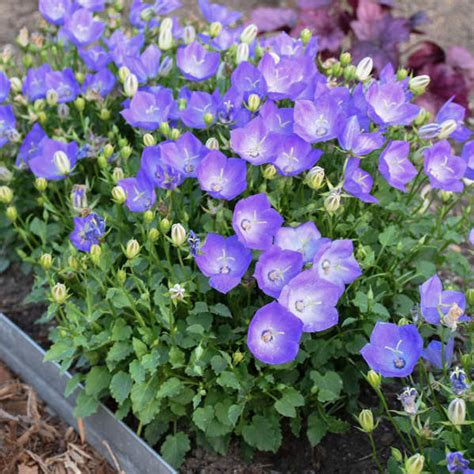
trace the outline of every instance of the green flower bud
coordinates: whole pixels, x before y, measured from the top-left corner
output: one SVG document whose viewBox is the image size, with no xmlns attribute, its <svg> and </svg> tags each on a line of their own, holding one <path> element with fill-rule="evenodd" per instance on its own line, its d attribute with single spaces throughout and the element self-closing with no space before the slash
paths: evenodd
<svg viewBox="0 0 474 474">
<path fill-rule="evenodd" d="M 441 198 L 443 203 L 446 203 L 450 201 L 453 195 L 453 193 L 454 192 L 450 191 L 441 190 L 440 193 Z"/>
<path fill-rule="evenodd" d="M 409 88 L 415 95 L 419 95 L 423 94 L 426 90 L 430 82 L 430 77 L 427 75 L 419 75 L 421 76 L 417 76 L 410 79 L 408 84 Z"/>
<path fill-rule="evenodd" d="M 181 131 L 177 128 L 172 128 L 169 135 L 170 139 L 174 141 L 178 139 L 181 135 Z"/>
<path fill-rule="evenodd" d="M 341 196 L 339 191 L 337 190 L 332 190 L 325 199 L 324 202 L 324 206 L 327 212 L 332 213 L 336 212 L 340 207 L 341 203 Z"/>
<path fill-rule="evenodd" d="M 131 156 L 132 152 L 132 148 L 128 145 L 121 148 L 120 152 L 120 156 L 124 159 L 128 159 Z"/>
<path fill-rule="evenodd" d="M 153 211 L 149 210 L 146 210 L 143 215 L 143 219 L 145 224 L 150 224 L 153 220 L 155 215 Z"/>
<path fill-rule="evenodd" d="M 39 261 L 40 265 L 43 269 L 43 270 L 47 271 L 52 267 L 53 261 L 51 254 L 47 253 L 46 253 L 41 256 Z"/>
<path fill-rule="evenodd" d="M 343 76 L 346 81 L 352 81 L 356 79 L 356 67 L 353 65 L 349 65 L 345 67 L 344 70 Z"/>
<path fill-rule="evenodd" d="M 400 462 L 403 460 L 403 456 L 399 449 L 392 447 L 391 450 L 391 454 L 394 459 L 398 462 Z"/>
<path fill-rule="evenodd" d="M 358 420 L 361 427 L 364 432 L 369 433 L 373 432 L 375 428 L 374 419 L 373 420 L 373 415 L 370 409 L 365 409 L 363 410 L 362 410 L 358 417 Z"/>
<path fill-rule="evenodd" d="M 0 186 L 0 203 L 7 204 L 7 205 L 11 203 L 13 199 L 13 193 L 12 189 L 8 186 L 2 185 L 4 186 Z"/>
<path fill-rule="evenodd" d="M 47 180 L 44 178 L 36 178 L 34 184 L 35 188 L 40 192 L 44 192 L 47 188 L 48 184 Z"/>
<path fill-rule="evenodd" d="M 127 276 L 126 272 L 122 269 L 121 269 L 117 271 L 117 278 L 118 282 L 122 285 L 125 283 Z"/>
<path fill-rule="evenodd" d="M 381 374 L 373 370 L 369 370 L 367 374 L 367 380 L 371 386 L 375 389 L 377 389 L 380 387 L 382 379 Z"/>
<path fill-rule="evenodd" d="M 203 115 L 203 119 L 206 126 L 207 127 L 208 127 L 213 124 L 214 119 L 214 115 L 208 112 Z"/>
<path fill-rule="evenodd" d="M 103 153 L 106 158 L 110 158 L 113 155 L 114 151 L 114 146 L 109 143 L 104 146 L 104 148 Z"/>
<path fill-rule="evenodd" d="M 136 76 L 131 73 L 127 75 L 123 84 L 124 86 L 124 92 L 125 96 L 131 98 L 137 93 L 138 89 L 138 80 Z"/>
<path fill-rule="evenodd" d="M 183 110 L 186 109 L 187 105 L 187 100 L 184 98 L 179 98 L 178 101 L 178 106 L 179 110 Z"/>
<path fill-rule="evenodd" d="M 451 401 L 448 407 L 448 419 L 454 426 L 458 426 L 464 424 L 466 416 L 466 404 L 464 400 L 460 398 L 456 398 Z"/>
<path fill-rule="evenodd" d="M 126 247 L 125 252 L 126 257 L 131 260 L 132 259 L 136 257 L 140 252 L 140 245 L 137 240 L 133 239 L 129 240 Z"/>
<path fill-rule="evenodd" d="M 405 470 L 406 474 L 419 474 L 423 471 L 424 463 L 424 456 L 420 455 L 421 454 L 416 454 L 408 458 L 405 462 Z"/>
<path fill-rule="evenodd" d="M 150 147 L 156 145 L 156 140 L 152 134 L 148 133 L 146 133 L 143 137 L 143 142 L 146 147 Z"/>
<path fill-rule="evenodd" d="M 249 45 L 246 43 L 240 43 L 237 48 L 236 51 L 236 63 L 239 64 L 248 60 L 249 56 Z"/>
<path fill-rule="evenodd" d="M 258 32 L 258 27 L 254 24 L 250 24 L 245 27 L 240 36 L 240 41 L 243 43 L 250 44 L 254 41 L 257 36 Z"/>
<path fill-rule="evenodd" d="M 155 228 L 153 228 L 149 230 L 148 234 L 148 238 L 152 243 L 156 242 L 159 238 L 160 234 L 159 230 Z"/>
<path fill-rule="evenodd" d="M 127 197 L 125 190 L 120 185 L 116 186 L 112 189 L 112 197 L 114 201 L 118 204 L 122 204 L 126 201 Z"/>
<path fill-rule="evenodd" d="M 338 62 L 337 62 L 332 66 L 331 71 L 331 75 L 337 77 L 341 76 L 343 73 L 343 69 L 340 63 Z"/>
<path fill-rule="evenodd" d="M 305 179 L 305 183 L 312 189 L 317 190 L 323 186 L 325 177 L 325 172 L 323 168 L 319 166 L 315 166 L 310 169 L 306 175 Z"/>
<path fill-rule="evenodd" d="M 51 89 L 47 91 L 46 96 L 46 100 L 49 106 L 55 106 L 58 102 L 58 93 L 54 90 Z"/>
<path fill-rule="evenodd" d="M 396 74 L 396 76 L 398 81 L 401 81 L 405 79 L 408 75 L 408 70 L 404 68 L 399 68 Z"/>
<path fill-rule="evenodd" d="M 104 169 L 106 169 L 108 166 L 108 161 L 107 159 L 103 154 L 99 154 L 97 158 L 97 161 L 99 168 Z"/>
<path fill-rule="evenodd" d="M 242 352 L 238 351 L 235 351 L 232 357 L 233 363 L 235 365 L 239 364 L 244 358 L 244 354 Z"/>
<path fill-rule="evenodd" d="M 206 142 L 205 146 L 209 149 L 212 150 L 219 150 L 219 144 L 218 140 L 214 137 L 210 137 Z"/>
<path fill-rule="evenodd" d="M 312 33 L 307 27 L 300 32 L 300 38 L 303 44 L 305 45 L 311 40 L 312 36 Z"/>
<path fill-rule="evenodd" d="M 170 127 L 169 123 L 165 121 L 166 122 L 161 122 L 159 128 L 161 133 L 166 137 L 168 137 L 170 133 Z"/>
<path fill-rule="evenodd" d="M 93 244 L 90 249 L 90 257 L 93 263 L 96 265 L 99 263 L 102 252 L 102 250 L 100 246 L 96 244 Z"/>
<path fill-rule="evenodd" d="M 469 288 L 466 292 L 466 299 L 468 304 L 470 305 L 474 305 L 474 288 Z"/>
<path fill-rule="evenodd" d="M 260 97 L 256 94 L 250 94 L 248 100 L 248 110 L 253 113 L 257 111 L 260 107 L 261 101 Z"/>
<path fill-rule="evenodd" d="M 76 257 L 74 256 L 69 256 L 68 259 L 68 266 L 72 268 L 73 270 L 77 271 L 79 267 L 79 263 Z"/>
<path fill-rule="evenodd" d="M 442 122 L 440 131 L 438 135 L 439 140 L 440 139 L 445 139 L 449 137 L 457 128 L 457 123 L 454 119 L 450 119 L 443 122 Z"/>
<path fill-rule="evenodd" d="M 124 83 L 124 82 L 126 78 L 130 73 L 130 70 L 125 66 L 121 66 L 118 72 L 118 77 L 119 75 L 120 82 Z"/>
<path fill-rule="evenodd" d="M 79 112 L 83 112 L 85 108 L 85 101 L 83 97 L 78 97 L 74 102 L 76 108 Z"/>
<path fill-rule="evenodd" d="M 64 304 L 68 297 L 67 289 L 65 285 L 61 283 L 58 283 L 52 288 L 51 293 L 52 300 L 56 303 L 60 305 Z"/>
<path fill-rule="evenodd" d="M 209 27 L 209 35 L 213 38 L 217 37 L 222 30 L 223 27 L 221 23 L 216 21 L 216 22 L 211 23 Z"/>
<path fill-rule="evenodd" d="M 351 54 L 348 52 L 342 52 L 339 59 L 342 66 L 347 66 L 351 64 L 352 58 Z"/>
<path fill-rule="evenodd" d="M 112 172 L 112 177 L 115 183 L 116 181 L 116 184 L 119 180 L 124 179 L 124 172 L 122 168 L 120 167 L 115 167 Z"/>
<path fill-rule="evenodd" d="M 14 206 L 8 206 L 6 210 L 6 216 L 9 221 L 14 222 L 16 221 L 18 217 L 18 213 L 16 207 Z"/>
<path fill-rule="evenodd" d="M 173 244 L 177 247 L 179 247 L 185 243 L 186 239 L 186 231 L 184 227 L 179 223 L 177 224 L 173 224 L 171 228 L 171 240 Z"/>
<path fill-rule="evenodd" d="M 398 325 L 400 326 L 407 325 L 411 324 L 411 321 L 408 319 L 404 317 L 403 317 L 398 321 Z"/>
<path fill-rule="evenodd" d="M 424 109 L 422 108 L 421 108 L 419 113 L 416 118 L 415 117 L 414 123 L 416 126 L 420 126 L 428 122 L 430 118 L 430 113 Z"/>
<path fill-rule="evenodd" d="M 107 121 L 109 120 L 111 116 L 111 112 L 107 109 L 106 108 L 102 108 L 100 111 L 100 113 L 99 118 L 103 121 Z"/>
<path fill-rule="evenodd" d="M 10 77 L 10 82 L 11 88 L 14 93 L 21 93 L 22 91 L 23 84 L 21 80 L 17 77 L 12 77 L 11 79 Z"/>
<path fill-rule="evenodd" d="M 163 218 L 160 222 L 160 229 L 163 234 L 167 234 L 171 227 L 171 223 L 167 218 Z"/>
<path fill-rule="evenodd" d="M 27 54 L 23 57 L 22 62 L 23 60 L 23 64 L 26 68 L 30 68 L 32 66 L 33 62 L 33 57 L 29 54 Z"/>
<path fill-rule="evenodd" d="M 75 75 L 75 77 L 77 81 L 79 84 L 83 84 L 85 77 L 84 73 L 80 72 L 76 72 Z"/>
<path fill-rule="evenodd" d="M 267 164 L 263 169 L 262 176 L 263 174 L 264 179 L 271 180 L 276 176 L 277 172 L 277 170 L 275 166 L 271 164 Z"/>
</svg>

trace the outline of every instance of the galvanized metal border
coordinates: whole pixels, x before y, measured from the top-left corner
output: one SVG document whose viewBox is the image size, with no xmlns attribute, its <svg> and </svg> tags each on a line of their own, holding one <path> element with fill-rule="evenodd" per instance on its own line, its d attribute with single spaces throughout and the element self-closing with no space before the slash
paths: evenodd
<svg viewBox="0 0 474 474">
<path fill-rule="evenodd" d="M 4 315 L 0 313 L 0 358 L 16 373 L 36 390 L 39 395 L 60 417 L 77 430 L 77 422 L 73 415 L 73 409 L 75 405 L 75 399 L 81 387 L 67 399 L 63 396 L 67 381 L 72 377 L 69 373 L 61 374 L 58 364 L 43 361 L 45 351 Z M 87 441 L 113 465 L 113 461 L 103 441 L 108 443 L 122 470 L 127 474 L 176 474 L 175 470 L 150 447 L 122 422 L 116 419 L 110 410 L 101 404 L 97 413 L 84 419 Z"/>
</svg>

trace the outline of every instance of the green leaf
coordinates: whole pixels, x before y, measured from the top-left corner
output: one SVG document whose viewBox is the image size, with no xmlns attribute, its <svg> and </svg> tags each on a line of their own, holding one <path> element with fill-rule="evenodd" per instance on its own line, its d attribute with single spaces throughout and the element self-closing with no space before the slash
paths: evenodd
<svg viewBox="0 0 474 474">
<path fill-rule="evenodd" d="M 59 362 L 74 355 L 76 349 L 70 341 L 64 340 L 60 340 L 52 345 L 49 350 L 45 353 L 44 361 L 50 361 Z"/>
<path fill-rule="evenodd" d="M 218 374 L 222 372 L 226 369 L 227 365 L 226 361 L 223 357 L 219 355 L 216 355 L 211 358 L 211 365 L 215 373 Z"/>
<path fill-rule="evenodd" d="M 144 343 L 139 339 L 134 337 L 132 340 L 132 343 L 134 351 L 137 357 L 141 359 L 143 356 L 149 352 L 147 345 Z"/>
<path fill-rule="evenodd" d="M 205 432 L 206 432 L 214 418 L 214 408 L 209 405 L 205 407 L 200 407 L 195 410 L 192 417 L 193 421 L 198 428 Z"/>
<path fill-rule="evenodd" d="M 121 361 L 127 357 L 127 356 L 133 352 L 132 345 L 128 342 L 123 342 L 119 341 L 114 343 L 110 349 L 107 355 L 106 360 L 107 364 L 113 365 L 113 362 L 117 362 Z"/>
<path fill-rule="evenodd" d="M 43 244 L 45 244 L 47 240 L 47 224 L 36 217 L 31 221 L 30 226 L 30 230 L 32 233 L 40 238 Z"/>
<path fill-rule="evenodd" d="M 98 400 L 91 396 L 87 395 L 85 391 L 81 391 L 78 396 L 76 400 L 76 406 L 74 409 L 73 413 L 76 418 L 84 418 L 93 414 L 97 411 L 99 404 Z"/>
<path fill-rule="evenodd" d="M 140 384 L 144 382 L 146 375 L 146 371 L 138 360 L 134 360 L 129 364 L 129 368 L 130 374 L 132 378 L 136 383 Z"/>
<path fill-rule="evenodd" d="M 184 388 L 184 383 L 177 378 L 173 377 L 166 380 L 160 387 L 157 394 L 157 398 L 163 398 L 167 397 L 171 398 L 179 394 Z"/>
<path fill-rule="evenodd" d="M 240 390 L 240 384 L 235 375 L 233 372 L 226 371 L 221 373 L 217 379 L 217 383 L 223 387 L 226 387 L 238 390 L 239 388 Z"/>
<path fill-rule="evenodd" d="M 225 317 L 232 317 L 232 314 L 229 308 L 225 305 L 221 303 L 217 303 L 217 304 L 211 306 L 210 309 L 210 313 Z"/>
<path fill-rule="evenodd" d="M 385 247 L 389 246 L 390 245 L 396 245 L 398 241 L 397 236 L 398 232 L 398 228 L 393 225 L 389 225 L 383 232 L 379 234 L 379 238 L 378 239 L 381 245 Z"/>
<path fill-rule="evenodd" d="M 183 461 L 186 454 L 190 449 L 190 444 L 189 437 L 184 433 L 180 432 L 173 435 L 168 435 L 165 441 L 161 447 L 161 454 L 165 460 L 175 468 L 179 468 Z"/>
<path fill-rule="evenodd" d="M 82 374 L 76 374 L 70 379 L 69 379 L 66 385 L 65 390 L 65 397 L 68 398 L 75 390 L 81 381 L 82 378 Z"/>
<path fill-rule="evenodd" d="M 118 319 L 115 323 L 112 329 L 112 339 L 115 341 L 124 341 L 129 339 L 132 333 L 132 329 L 126 323 L 123 319 Z"/>
<path fill-rule="evenodd" d="M 321 402 L 335 401 L 339 398 L 340 394 L 343 384 L 341 377 L 335 372 L 331 371 L 327 372 L 323 375 L 315 371 L 311 372 L 311 377 L 318 389 L 318 400 Z"/>
<path fill-rule="evenodd" d="M 282 415 L 288 417 L 294 418 L 296 415 L 296 407 L 304 406 L 304 398 L 299 392 L 292 388 L 286 388 L 282 394 L 282 398 L 276 401 L 274 405 L 275 409 Z"/>
<path fill-rule="evenodd" d="M 123 403 L 130 393 L 132 386 L 133 382 L 131 376 L 127 373 L 123 371 L 120 371 L 113 375 L 110 385 L 110 391 L 112 396 L 119 404 Z"/>
<path fill-rule="evenodd" d="M 106 367 L 102 366 L 94 366 L 89 372 L 86 377 L 85 382 L 85 391 L 87 395 L 94 396 L 98 396 L 100 392 L 108 388 L 111 379 L 111 375 L 109 371 Z"/>
<path fill-rule="evenodd" d="M 282 436 L 278 418 L 273 416 L 254 415 L 252 419 L 252 423 L 243 427 L 242 434 L 246 443 L 262 451 L 269 451 L 276 452 L 280 447 L 282 440 Z"/>
<path fill-rule="evenodd" d="M 234 427 L 244 409 L 245 405 L 244 403 L 236 405 L 236 404 L 230 406 L 228 411 L 228 415 L 227 415 L 230 422 Z"/>
<path fill-rule="evenodd" d="M 118 309 L 122 309 L 130 306 L 130 302 L 124 290 L 116 288 L 109 288 L 106 294 L 106 299 L 110 301 L 113 306 Z"/>
<path fill-rule="evenodd" d="M 327 427 L 325 423 L 319 415 L 313 412 L 308 418 L 307 436 L 310 443 L 313 448 L 320 442 L 327 432 Z"/>
</svg>

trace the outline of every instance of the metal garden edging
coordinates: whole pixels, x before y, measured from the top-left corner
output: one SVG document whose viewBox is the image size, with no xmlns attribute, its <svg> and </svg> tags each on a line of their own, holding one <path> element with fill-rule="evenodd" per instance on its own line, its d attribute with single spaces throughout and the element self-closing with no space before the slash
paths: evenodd
<svg viewBox="0 0 474 474">
<path fill-rule="evenodd" d="M 0 358 L 10 368 L 35 389 L 42 400 L 70 425 L 77 429 L 77 422 L 73 415 L 76 395 L 82 387 L 67 399 L 63 396 L 67 381 L 72 377 L 69 373 L 61 374 L 58 365 L 50 362 L 43 362 L 45 351 L 5 316 L 0 313 Z M 175 470 L 150 447 L 122 422 L 116 419 L 110 410 L 101 404 L 96 414 L 84 419 L 85 430 L 88 442 L 113 465 L 113 461 L 109 452 L 103 442 L 106 441 L 114 455 L 117 459 L 121 469 L 127 474 L 176 474 Z"/>
</svg>

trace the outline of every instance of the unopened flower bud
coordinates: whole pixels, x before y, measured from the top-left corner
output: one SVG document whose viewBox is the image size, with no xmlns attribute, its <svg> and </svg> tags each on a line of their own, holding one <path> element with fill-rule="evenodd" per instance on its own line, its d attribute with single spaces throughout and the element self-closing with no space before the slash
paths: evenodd
<svg viewBox="0 0 474 474">
<path fill-rule="evenodd" d="M 356 68 L 354 65 L 350 64 L 344 68 L 343 75 L 344 79 L 347 81 L 352 81 L 356 79 Z"/>
<path fill-rule="evenodd" d="M 100 169 L 106 169 L 108 166 L 108 161 L 104 154 L 99 154 L 97 158 L 97 162 Z"/>
<path fill-rule="evenodd" d="M 112 177 L 115 183 L 116 183 L 120 180 L 125 178 L 123 169 L 119 167 L 115 167 L 112 172 Z"/>
<path fill-rule="evenodd" d="M 51 292 L 52 300 L 56 303 L 60 305 L 64 304 L 64 303 L 67 299 L 68 298 L 67 289 L 65 285 L 61 283 L 57 283 L 52 289 Z"/>
<path fill-rule="evenodd" d="M 110 158 L 113 155 L 114 149 L 113 145 L 112 145 L 109 143 L 104 146 L 103 153 L 106 158 Z"/>
<path fill-rule="evenodd" d="M 340 63 L 338 62 L 337 62 L 332 66 L 331 71 L 331 75 L 337 77 L 341 76 L 343 73 L 343 69 Z"/>
<path fill-rule="evenodd" d="M 449 191 L 441 190 L 440 195 L 443 203 L 446 203 L 450 201 L 454 194 L 452 191 Z"/>
<path fill-rule="evenodd" d="M 149 230 L 148 235 L 148 239 L 152 242 L 154 243 L 155 242 L 159 239 L 160 233 L 158 229 L 154 228 L 153 228 Z"/>
<path fill-rule="evenodd" d="M 107 121 L 110 119 L 111 115 L 111 114 L 110 110 L 106 108 L 102 108 L 100 111 L 99 118 L 103 121 Z"/>
<path fill-rule="evenodd" d="M 375 389 L 377 389 L 380 387 L 382 379 L 381 374 L 373 370 L 369 370 L 367 374 L 367 380 L 371 386 Z"/>
<path fill-rule="evenodd" d="M 165 51 L 172 48 L 173 44 L 173 37 L 172 30 L 170 29 L 166 29 L 161 31 L 160 32 L 158 42 L 158 46 L 161 50 Z"/>
<path fill-rule="evenodd" d="M 148 8 L 145 8 L 145 9 L 141 11 L 140 16 L 143 21 L 146 22 L 150 21 L 154 16 L 155 15 L 154 11 L 152 7 Z"/>
<path fill-rule="evenodd" d="M 171 227 L 171 223 L 170 222 L 167 218 L 163 218 L 160 222 L 160 229 L 163 234 L 167 234 Z"/>
<path fill-rule="evenodd" d="M 143 142 L 146 147 L 148 147 L 156 145 L 156 140 L 152 134 L 148 133 L 146 133 L 143 137 Z"/>
<path fill-rule="evenodd" d="M 8 182 L 12 180 L 13 176 L 13 173 L 7 168 L 3 166 L 0 166 L 0 181 Z"/>
<path fill-rule="evenodd" d="M 71 171 L 71 163 L 68 157 L 65 152 L 61 151 L 58 151 L 54 153 L 53 158 L 54 163 L 57 170 L 61 175 L 68 175 Z"/>
<path fill-rule="evenodd" d="M 44 192 L 47 188 L 48 184 L 47 180 L 44 178 L 36 178 L 34 184 L 35 188 L 40 192 Z"/>
<path fill-rule="evenodd" d="M 58 102 L 58 94 L 55 90 L 51 89 L 47 91 L 46 96 L 46 100 L 48 104 L 48 105 L 53 106 L 57 104 Z"/>
<path fill-rule="evenodd" d="M 248 110 L 253 113 L 257 111 L 260 107 L 261 101 L 260 97 L 256 94 L 250 94 L 248 98 Z"/>
<path fill-rule="evenodd" d="M 235 351 L 232 357 L 232 361 L 234 365 L 236 365 L 240 363 L 244 358 L 244 354 L 240 351 Z"/>
<path fill-rule="evenodd" d="M 154 212 L 150 210 L 148 210 L 144 212 L 143 216 L 143 220 L 145 224 L 150 224 L 153 220 L 155 216 Z"/>
<path fill-rule="evenodd" d="M 18 217 L 18 213 L 16 207 L 14 206 L 8 206 L 6 210 L 6 216 L 9 221 L 14 222 L 16 221 Z"/>
<path fill-rule="evenodd" d="M 173 224 L 171 228 L 171 240 L 173 244 L 177 247 L 179 247 L 185 243 L 186 239 L 186 231 L 184 227 L 180 224 L 179 223 L 177 224 Z"/>
<path fill-rule="evenodd" d="M 300 32 L 300 38 L 303 44 L 305 45 L 311 40 L 312 36 L 312 32 L 307 27 Z"/>
<path fill-rule="evenodd" d="M 121 158 L 126 159 L 127 159 L 131 156 L 132 152 L 132 148 L 129 146 L 127 145 L 122 148 L 121 147 L 120 154 Z"/>
<path fill-rule="evenodd" d="M 249 45 L 246 43 L 240 43 L 237 48 L 236 53 L 236 63 L 239 64 L 248 60 L 249 56 Z"/>
<path fill-rule="evenodd" d="M 118 75 L 121 83 L 124 83 L 127 76 L 131 73 L 127 66 L 123 66 L 119 68 Z"/>
<path fill-rule="evenodd" d="M 424 108 L 420 108 L 420 111 L 414 121 L 414 123 L 416 126 L 420 126 L 428 122 L 430 118 L 430 113 L 426 110 Z"/>
<path fill-rule="evenodd" d="M 77 212 L 80 212 L 88 207 L 87 192 L 87 186 L 83 185 L 75 184 L 71 191 L 71 201 L 73 209 Z"/>
<path fill-rule="evenodd" d="M 425 140 L 434 138 L 438 136 L 441 130 L 441 126 L 439 124 L 435 123 L 429 123 L 431 124 L 426 124 L 420 127 L 418 131 L 418 137 Z"/>
<path fill-rule="evenodd" d="M 161 122 L 159 128 L 161 133 L 166 137 L 168 137 L 170 133 L 170 127 L 169 122 L 165 121 L 163 122 Z"/>
<path fill-rule="evenodd" d="M 351 54 L 348 52 L 342 52 L 339 59 L 342 66 L 344 67 L 349 65 L 350 63 L 351 65 L 352 58 Z"/>
<path fill-rule="evenodd" d="M 218 140 L 214 137 L 210 137 L 206 142 L 205 146 L 209 149 L 212 150 L 219 150 L 219 144 Z"/>
<path fill-rule="evenodd" d="M 122 285 L 125 283 L 127 276 L 127 275 L 125 271 L 126 270 L 120 269 L 117 272 L 117 278 L 118 282 Z"/>
<path fill-rule="evenodd" d="M 375 428 L 374 419 L 373 420 L 373 415 L 370 409 L 365 409 L 360 412 L 360 413 L 358 417 L 358 420 L 361 427 L 363 431 L 367 433 L 371 433 Z"/>
<path fill-rule="evenodd" d="M 174 141 L 178 139 L 181 135 L 181 131 L 177 128 L 173 128 L 170 130 L 169 137 L 170 139 Z"/>
<path fill-rule="evenodd" d="M 341 195 L 339 191 L 334 190 L 330 192 L 324 201 L 324 206 L 326 210 L 330 213 L 336 212 L 340 207 L 341 201 Z"/>
<path fill-rule="evenodd" d="M 325 172 L 323 168 L 319 166 L 315 166 L 309 170 L 305 178 L 305 183 L 312 189 L 317 190 L 321 188 L 324 182 L 325 176 Z"/>
<path fill-rule="evenodd" d="M 171 18 L 167 17 L 161 21 L 159 28 L 160 30 L 160 32 L 170 30 L 172 30 L 173 26 L 173 21 Z"/>
<path fill-rule="evenodd" d="M 79 267 L 79 263 L 76 257 L 74 256 L 69 256 L 68 259 L 68 266 L 72 268 L 73 270 L 77 270 Z"/>
<path fill-rule="evenodd" d="M 130 73 L 125 79 L 124 84 L 124 92 L 126 96 L 131 98 L 132 97 L 137 93 L 138 89 L 138 80 L 136 76 L 134 74 Z"/>
<path fill-rule="evenodd" d="M 460 426 L 460 425 L 464 424 L 466 416 L 466 404 L 464 400 L 460 398 L 456 398 L 451 401 L 448 407 L 448 418 L 451 423 L 456 426 Z"/>
<path fill-rule="evenodd" d="M 83 84 L 85 77 L 84 73 L 80 72 L 76 72 L 75 74 L 75 78 L 79 84 Z"/>
<path fill-rule="evenodd" d="M 425 457 L 420 454 L 416 454 L 408 458 L 405 462 L 405 466 L 404 466 L 406 474 L 420 474 L 423 470 L 424 465 L 424 461 Z"/>
<path fill-rule="evenodd" d="M 450 119 L 441 123 L 439 132 L 438 137 L 441 140 L 449 137 L 457 128 L 457 124 L 455 120 L 451 119 Z"/>
<path fill-rule="evenodd" d="M 85 101 L 83 97 L 77 97 L 79 98 L 75 99 L 74 104 L 76 108 L 79 112 L 83 112 L 85 108 Z"/>
<path fill-rule="evenodd" d="M 70 110 L 67 104 L 58 104 L 57 110 L 58 112 L 58 117 L 62 120 L 64 120 L 69 117 L 70 113 Z"/>
<path fill-rule="evenodd" d="M 396 77 L 398 81 L 402 81 L 403 80 L 408 76 L 408 70 L 404 68 L 401 68 L 397 70 Z"/>
<path fill-rule="evenodd" d="M 129 241 L 128 242 L 125 250 L 125 254 L 127 258 L 131 260 L 132 259 L 136 257 L 140 252 L 140 245 L 137 240 L 133 239 Z"/>
<path fill-rule="evenodd" d="M 28 46 L 29 42 L 29 33 L 27 28 L 23 26 L 20 30 L 18 35 L 16 39 L 17 44 L 22 47 L 25 48 Z"/>
<path fill-rule="evenodd" d="M 114 201 L 118 204 L 122 204 L 126 201 L 127 197 L 126 192 L 123 187 L 122 188 L 120 185 L 116 186 L 112 189 L 112 197 Z"/>
<path fill-rule="evenodd" d="M 412 324 L 412 322 L 407 318 L 403 317 L 401 318 L 400 318 L 397 324 L 400 326 Z"/>
<path fill-rule="evenodd" d="M 364 57 L 358 64 L 356 68 L 356 76 L 359 81 L 364 81 L 368 79 L 369 78 L 373 68 L 373 62 L 372 58 L 368 57 Z"/>
<path fill-rule="evenodd" d="M 277 170 L 275 166 L 271 164 L 267 164 L 263 169 L 262 176 L 263 174 L 264 179 L 271 180 L 276 176 Z"/>
<path fill-rule="evenodd" d="M 240 36 L 240 40 L 242 43 L 251 44 L 255 39 L 258 33 L 258 28 L 255 24 L 251 24 L 247 26 L 246 26 L 242 32 Z"/>
<path fill-rule="evenodd" d="M 424 93 L 430 82 L 430 77 L 427 75 L 419 75 L 421 76 L 417 76 L 410 79 L 408 85 L 409 85 L 409 89 L 415 94 L 419 95 L 423 93 Z"/>
<path fill-rule="evenodd" d="M 183 287 L 179 284 L 175 284 L 174 286 L 169 289 L 169 292 L 171 300 L 176 301 L 183 301 L 185 297 L 185 288 Z"/>
<path fill-rule="evenodd" d="M 159 76 L 163 77 L 167 77 L 171 71 L 173 67 L 174 63 L 173 59 L 171 57 L 167 56 L 162 60 L 158 73 Z"/>
<path fill-rule="evenodd" d="M 17 94 L 22 92 L 23 85 L 21 79 L 17 77 L 13 77 L 11 78 L 10 79 L 10 83 L 12 91 Z"/>
<path fill-rule="evenodd" d="M 46 253 L 42 255 L 41 256 L 39 260 L 40 265 L 43 269 L 43 270 L 47 271 L 52 267 L 53 261 L 51 254 L 47 253 Z"/>
<path fill-rule="evenodd" d="M 96 265 L 99 263 L 102 252 L 102 250 L 100 246 L 96 244 L 93 244 L 90 249 L 90 257 L 93 263 Z"/>
<path fill-rule="evenodd" d="M 213 38 L 217 37 L 222 30 L 222 26 L 223 27 L 221 23 L 216 21 L 216 22 L 211 23 L 209 27 L 209 35 Z"/>
<path fill-rule="evenodd" d="M 469 288 L 466 292 L 466 300 L 469 305 L 474 305 L 474 288 Z"/>
<path fill-rule="evenodd" d="M 394 459 L 398 462 L 400 462 L 403 460 L 403 456 L 400 450 L 396 448 L 392 447 L 391 448 L 391 454 Z"/>
<path fill-rule="evenodd" d="M 0 203 L 7 204 L 7 205 L 11 203 L 13 199 L 13 192 L 11 188 L 7 186 L 0 186 Z"/>
<path fill-rule="evenodd" d="M 214 115 L 211 113 L 208 112 L 203 115 L 203 119 L 206 126 L 207 127 L 208 127 L 213 124 L 214 119 Z"/>
<path fill-rule="evenodd" d="M 183 33 L 183 37 L 184 43 L 188 45 L 189 44 L 193 42 L 196 38 L 196 32 L 195 28 L 191 25 L 188 25 L 184 27 Z"/>
</svg>

